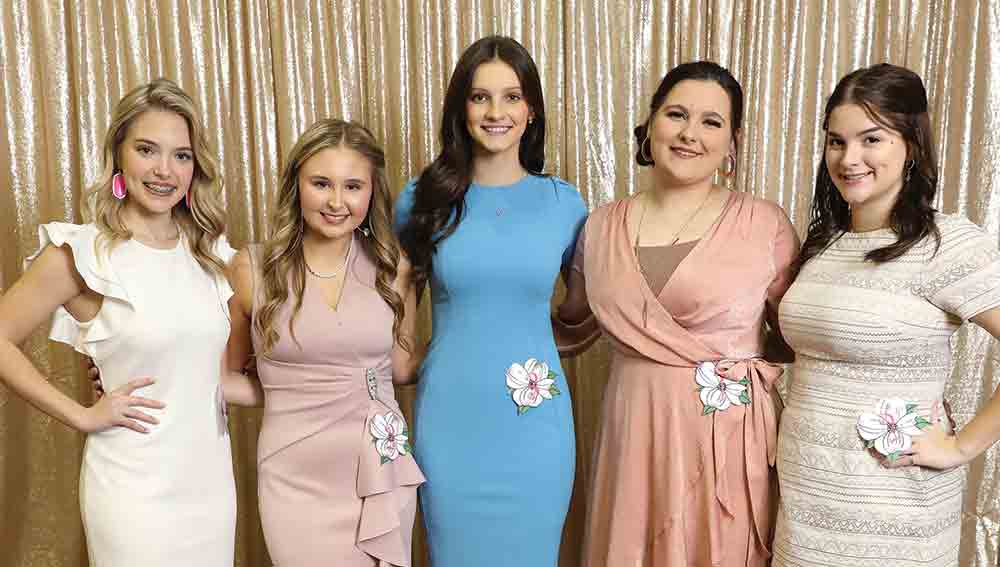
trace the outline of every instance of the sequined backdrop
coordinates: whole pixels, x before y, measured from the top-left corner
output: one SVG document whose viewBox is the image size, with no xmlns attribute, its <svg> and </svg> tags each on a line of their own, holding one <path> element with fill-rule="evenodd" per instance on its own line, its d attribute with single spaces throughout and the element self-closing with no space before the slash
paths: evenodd
<svg viewBox="0 0 1000 567">
<path fill-rule="evenodd" d="M 0 284 L 6 289 L 19 275 L 23 258 L 37 248 L 36 225 L 49 220 L 79 221 L 80 190 L 98 175 L 100 142 L 114 102 L 131 87 L 160 75 L 177 79 L 203 108 L 212 143 L 224 165 L 230 239 L 240 245 L 261 235 L 281 158 L 304 128 L 318 117 L 341 116 L 366 122 L 386 146 L 391 178 L 398 189 L 433 157 L 444 88 L 461 49 L 483 34 L 500 33 L 516 37 L 533 53 L 542 74 L 549 120 L 547 169 L 577 184 L 591 208 L 642 189 L 649 181 L 634 165 L 630 129 L 643 118 L 648 98 L 665 70 L 682 61 L 709 57 L 731 68 L 746 89 L 747 107 L 737 187 L 781 202 L 802 232 L 806 224 L 820 137 L 821 105 L 839 77 L 857 67 L 887 60 L 916 70 L 928 84 L 941 165 L 940 209 L 964 214 L 996 235 L 1000 224 L 1000 0 L 620 0 L 612 1 L 426 0 L 285 1 L 279 0 L 2 0 L 0 10 L 0 224 L 6 236 L 0 250 Z M 87 563 L 76 494 L 83 437 L 42 415 L 0 387 L 0 566 L 76 567 Z M 569 365 L 579 442 L 576 491 L 564 538 L 562 566 L 577 565 L 589 460 L 607 368 L 607 346 L 601 345 Z M 969 466 L 962 565 L 997 565 L 1000 530 L 1000 468 L 996 449 Z M 269 566 L 257 518 L 254 463 L 259 411 L 234 411 L 232 433 L 239 494 L 238 566 Z M 982 330 L 965 328 L 956 338 L 956 369 L 949 395 L 961 424 L 1000 382 L 1000 347 Z M 63 391 L 85 400 L 90 394 L 77 356 L 38 333 L 24 347 Z"/>
</svg>

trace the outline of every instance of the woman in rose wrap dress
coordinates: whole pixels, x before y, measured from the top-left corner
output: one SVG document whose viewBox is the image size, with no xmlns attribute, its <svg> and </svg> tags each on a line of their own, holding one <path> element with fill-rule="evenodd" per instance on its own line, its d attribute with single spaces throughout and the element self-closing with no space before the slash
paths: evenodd
<svg viewBox="0 0 1000 567">
<path fill-rule="evenodd" d="M 644 193 L 603 206 L 591 213 L 578 242 L 567 302 L 560 308 L 557 326 L 565 352 L 579 351 L 594 339 L 594 321 L 610 340 L 613 351 L 591 481 L 584 560 L 586 566 L 764 566 L 768 562 L 776 492 L 773 466 L 777 409 L 770 393 L 781 368 L 765 361 L 765 320 L 773 320 L 777 305 L 788 284 L 799 241 L 784 212 L 775 204 L 712 184 L 716 171 L 733 175 L 742 110 L 742 90 L 730 73 L 712 62 L 682 64 L 667 74 L 653 98 L 649 121 L 636 129 L 639 165 L 652 165 L 654 186 Z"/>
</svg>

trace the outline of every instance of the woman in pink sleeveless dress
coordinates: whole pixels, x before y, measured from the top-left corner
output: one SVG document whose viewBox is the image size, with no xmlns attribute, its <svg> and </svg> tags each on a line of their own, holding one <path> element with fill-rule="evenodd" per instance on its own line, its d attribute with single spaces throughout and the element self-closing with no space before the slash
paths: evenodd
<svg viewBox="0 0 1000 567">
<path fill-rule="evenodd" d="M 774 467 L 777 410 L 770 394 L 781 368 L 765 361 L 765 320 L 773 320 L 778 302 L 790 282 L 790 267 L 798 248 L 798 239 L 784 212 L 775 204 L 713 184 L 714 174 L 733 175 L 742 113 L 742 90 L 730 73 L 712 62 L 682 64 L 667 74 L 653 98 L 649 121 L 636 129 L 639 165 L 652 166 L 652 190 L 602 206 L 590 215 L 578 242 L 568 298 L 559 313 L 560 320 L 579 323 L 591 314 L 613 347 L 590 493 L 583 565 L 632 567 L 763 566 L 768 562 L 776 497 Z M 594 338 L 586 322 L 561 332 L 581 333 L 577 351 Z"/>
<path fill-rule="evenodd" d="M 401 258 L 389 225 L 390 204 L 382 151 L 365 127 L 339 120 L 321 120 L 306 131 L 293 148 L 282 176 L 269 238 L 263 245 L 239 252 L 233 264 L 233 330 L 229 351 L 230 368 L 242 368 L 254 352 L 260 384 L 232 371 L 227 375 L 226 400 L 247 405 L 259 404 L 262 385 L 265 409 L 258 449 L 258 489 L 263 530 L 271 558 L 277 566 L 385 567 L 410 565 L 410 540 L 416 505 L 416 487 L 425 480 L 410 453 L 407 427 L 394 396 L 393 381 L 408 378 L 412 368 L 407 346 L 412 339 L 414 302 L 405 260 Z"/>
</svg>

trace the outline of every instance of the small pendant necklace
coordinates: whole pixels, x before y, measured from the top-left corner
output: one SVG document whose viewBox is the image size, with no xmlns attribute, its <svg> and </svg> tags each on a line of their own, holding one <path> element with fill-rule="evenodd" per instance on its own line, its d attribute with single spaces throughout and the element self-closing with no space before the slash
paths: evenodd
<svg viewBox="0 0 1000 567">
<path fill-rule="evenodd" d="M 713 192 L 711 189 L 710 189 L 701 203 L 676 232 L 674 232 L 673 237 L 668 246 L 674 246 L 679 240 L 681 234 L 684 230 L 700 212 L 703 209 Z M 639 251 L 639 245 L 641 230 L 647 208 L 647 204 L 643 201 L 643 206 L 636 232 L 634 242 L 634 253 L 638 259 Z"/>
<path fill-rule="evenodd" d="M 308 272 L 314 276 L 321 279 L 332 279 L 337 277 L 345 269 L 353 244 L 353 238 L 345 255 L 341 268 L 331 274 L 319 274 L 310 267 L 303 251 L 303 261 Z"/>
</svg>

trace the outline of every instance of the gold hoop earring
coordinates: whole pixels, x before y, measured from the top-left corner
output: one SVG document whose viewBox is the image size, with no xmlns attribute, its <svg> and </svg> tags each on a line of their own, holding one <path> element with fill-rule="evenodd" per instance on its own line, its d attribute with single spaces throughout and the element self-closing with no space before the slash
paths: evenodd
<svg viewBox="0 0 1000 567">
<path fill-rule="evenodd" d="M 723 177 L 727 178 L 731 178 L 735 174 L 737 165 L 735 158 L 732 154 L 727 154 L 726 158 L 724 161 L 723 167 L 720 173 Z M 726 167 L 727 164 L 730 167 Z"/>
<path fill-rule="evenodd" d="M 654 164 L 655 163 L 651 155 L 651 142 L 647 131 L 646 135 L 643 141 L 640 146 L 640 156 L 650 164 Z"/>
</svg>

